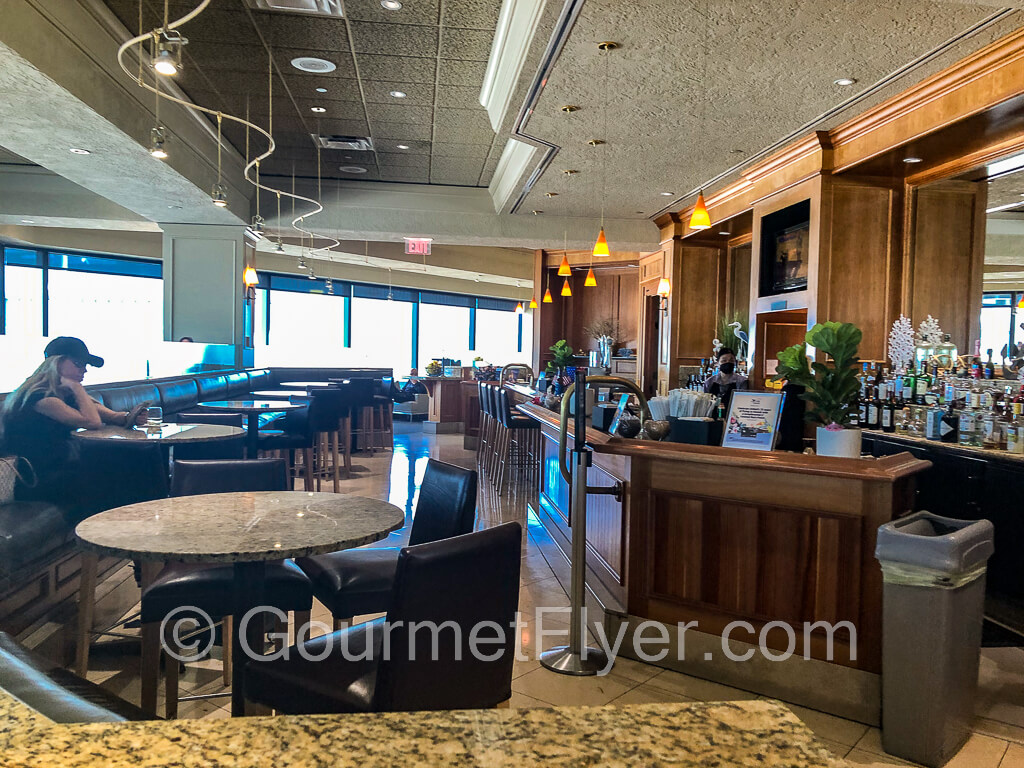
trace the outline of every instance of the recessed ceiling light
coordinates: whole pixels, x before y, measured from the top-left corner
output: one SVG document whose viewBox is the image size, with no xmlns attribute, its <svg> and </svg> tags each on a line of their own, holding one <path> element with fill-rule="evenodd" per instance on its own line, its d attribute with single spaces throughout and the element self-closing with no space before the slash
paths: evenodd
<svg viewBox="0 0 1024 768">
<path fill-rule="evenodd" d="M 381 0 L 380 4 L 384 9 L 392 11 L 397 11 L 402 9 L 403 5 L 399 0 Z"/>
<path fill-rule="evenodd" d="M 365 167 L 351 165 L 339 166 L 339 169 L 341 172 L 353 174 L 359 174 L 366 173 L 367 169 Z"/>
<path fill-rule="evenodd" d="M 720 230 L 717 234 L 724 236 L 730 236 L 731 234 L 732 233 L 726 230 Z"/>
<path fill-rule="evenodd" d="M 907 164 L 915 164 L 923 162 L 923 158 L 912 156 L 910 157 L 903 158 L 903 162 Z"/>
<path fill-rule="evenodd" d="M 311 111 L 315 113 L 322 113 L 326 112 L 326 108 L 318 106 L 313 106 L 312 108 L 311 106 Z"/>
<path fill-rule="evenodd" d="M 328 89 L 321 87 L 319 87 L 314 90 L 319 93 L 326 93 Z"/>
<path fill-rule="evenodd" d="M 391 97 L 398 98 L 404 98 L 408 95 L 404 92 L 399 90 L 393 90 L 389 92 Z"/>
<path fill-rule="evenodd" d="M 319 74 L 331 72 L 336 69 L 336 65 L 332 62 L 314 57 L 298 57 L 291 60 L 292 66 L 302 71 L 306 72 Z"/>
<path fill-rule="evenodd" d="M 36 223 L 34 222 L 36 221 L 29 219 L 20 219 L 21 223 L 32 224 Z"/>
<path fill-rule="evenodd" d="M 542 210 L 538 210 L 534 209 L 536 210 L 532 210 L 532 214 L 537 215 L 543 214 L 545 212 Z"/>
<path fill-rule="evenodd" d="M 849 86 L 854 84 L 858 81 L 854 78 L 846 77 L 842 77 L 834 80 L 834 84 L 842 87 Z"/>
<path fill-rule="evenodd" d="M 70 148 L 68 152 L 79 155 L 90 155 L 91 151 L 86 149 L 78 148 Z"/>
<path fill-rule="evenodd" d="M 181 209 L 182 207 L 181 205 L 171 204 L 170 204 L 166 207 L 169 209 Z"/>
<path fill-rule="evenodd" d="M 403 144 L 398 144 L 397 147 L 398 149 L 407 150 L 410 148 L 409 145 Z"/>
<path fill-rule="evenodd" d="M 662 193 L 658 193 L 662 196 L 672 196 L 675 194 L 672 192 L 660 192 Z"/>
</svg>

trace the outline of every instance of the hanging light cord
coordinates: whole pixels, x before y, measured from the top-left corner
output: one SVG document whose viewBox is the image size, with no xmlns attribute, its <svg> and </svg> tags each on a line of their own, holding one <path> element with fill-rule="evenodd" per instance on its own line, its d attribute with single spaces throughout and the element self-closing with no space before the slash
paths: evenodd
<svg viewBox="0 0 1024 768">
<path fill-rule="evenodd" d="M 201 0 L 198 6 L 188 13 L 173 21 L 169 21 L 169 0 L 165 0 L 165 16 L 163 28 L 147 33 L 141 33 L 123 43 L 119 48 L 117 54 L 117 61 L 124 72 L 141 87 L 155 94 L 158 100 L 165 99 L 183 106 L 215 117 L 217 110 L 193 103 L 187 100 L 159 91 L 159 79 L 153 86 L 146 83 L 141 73 L 137 77 L 127 66 L 124 56 L 129 49 L 138 44 L 141 52 L 141 43 L 154 36 L 176 29 L 200 15 L 210 4 L 212 0 Z M 279 191 L 275 188 L 262 185 L 260 181 L 250 175 L 257 163 L 269 157 L 276 150 L 276 144 L 270 132 L 250 121 L 224 112 L 222 118 L 244 125 L 265 137 L 268 143 L 267 150 L 250 161 L 247 152 L 246 163 L 243 171 L 245 179 L 256 187 L 258 197 L 260 189 L 275 193 Z M 281 192 L 296 200 L 313 205 L 314 209 L 292 220 L 292 227 L 311 237 L 313 233 L 299 227 L 298 222 L 322 212 L 324 208 L 318 200 L 293 192 Z M 341 243 L 332 237 L 322 236 L 329 244 L 317 250 L 330 250 Z"/>
</svg>

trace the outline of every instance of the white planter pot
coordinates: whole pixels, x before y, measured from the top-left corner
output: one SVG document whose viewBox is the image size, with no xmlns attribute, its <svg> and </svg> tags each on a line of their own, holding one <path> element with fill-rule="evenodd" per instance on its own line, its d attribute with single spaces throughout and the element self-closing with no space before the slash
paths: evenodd
<svg viewBox="0 0 1024 768">
<path fill-rule="evenodd" d="M 862 429 L 845 429 L 832 431 L 822 426 L 818 426 L 816 435 L 817 443 L 816 451 L 817 455 L 824 456 L 852 458 L 859 458 L 861 451 L 861 445 Z"/>
</svg>

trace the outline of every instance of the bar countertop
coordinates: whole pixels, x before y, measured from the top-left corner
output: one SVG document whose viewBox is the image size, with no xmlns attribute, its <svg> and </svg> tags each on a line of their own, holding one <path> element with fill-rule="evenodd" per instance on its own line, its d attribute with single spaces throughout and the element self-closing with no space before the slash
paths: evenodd
<svg viewBox="0 0 1024 768">
<path fill-rule="evenodd" d="M 957 455 L 964 455 L 983 459 L 999 461 L 1006 461 L 1024 465 L 1024 454 L 1018 454 L 1010 453 L 1004 450 L 961 445 L 957 443 L 949 443 L 903 434 L 886 432 L 878 430 L 864 430 L 864 436 L 868 438 L 890 440 L 902 445 L 915 446 Z"/>
<path fill-rule="evenodd" d="M 850 459 L 814 456 L 780 451 L 757 451 L 616 437 L 589 427 L 585 438 L 595 452 L 626 456 L 678 460 L 689 462 L 775 470 L 774 471 L 838 477 L 851 477 L 882 482 L 891 482 L 926 468 L 931 464 L 906 452 L 878 459 L 870 458 Z M 560 415 L 543 407 L 527 403 L 517 406 L 521 412 L 556 429 L 560 426 Z"/>
<path fill-rule="evenodd" d="M 5 766 L 124 767 L 173 766 L 235 767 L 340 766 L 513 766 L 532 765 L 591 766 L 648 765 L 762 767 L 812 768 L 847 765 L 829 753 L 791 711 L 777 702 L 757 700 L 714 703 L 662 704 L 515 710 L 507 709 L 344 715 L 256 717 L 215 720 L 183 720 L 62 725 L 52 723 L 0 691 L 0 762 Z"/>
</svg>

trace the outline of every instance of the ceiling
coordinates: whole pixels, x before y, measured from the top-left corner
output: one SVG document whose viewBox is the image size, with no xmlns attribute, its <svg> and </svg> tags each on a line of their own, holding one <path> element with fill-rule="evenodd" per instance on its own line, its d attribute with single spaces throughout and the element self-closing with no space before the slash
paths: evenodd
<svg viewBox="0 0 1024 768">
<path fill-rule="evenodd" d="M 265 175 L 317 177 L 316 151 L 310 133 L 371 136 L 375 149 L 371 152 L 323 150 L 319 169 L 323 178 L 481 186 L 488 185 L 502 148 L 478 99 L 501 5 L 500 0 L 404 0 L 401 11 L 386 11 L 377 0 L 347 0 L 344 4 L 345 18 L 314 17 L 305 14 L 254 10 L 242 0 L 215 0 L 201 15 L 179 28 L 188 39 L 183 70 L 174 80 L 195 103 L 241 116 L 248 110 L 256 123 L 267 127 L 272 110 L 276 151 L 260 168 Z M 118 18 L 133 34 L 139 30 L 139 0 L 104 0 Z M 337 69 L 325 75 L 304 73 L 289 62 L 303 56 L 329 60 Z M 143 0 L 143 30 L 161 25 L 163 2 Z M 243 154 L 246 143 L 244 128 L 227 124 L 223 134 Z M 195 8 L 196 2 L 170 2 L 172 20 Z M 268 96 L 270 59 L 273 63 L 273 102 Z M 342 165 L 366 168 L 364 173 L 342 172 Z M 253 154 L 266 148 L 253 137 Z M 406 98 L 391 97 L 392 90 L 406 93 Z M 325 113 L 312 113 L 311 107 L 324 107 Z"/>
<path fill-rule="evenodd" d="M 650 216 L 665 208 L 680 209 L 683 197 L 715 177 L 752 160 L 766 148 L 798 131 L 831 127 L 1019 26 L 1024 20 L 1021 12 L 998 11 L 990 5 L 909 0 L 859 0 L 855 3 L 812 0 L 742 0 L 735 2 L 659 0 L 587 0 L 527 127 L 528 132 L 564 147 L 521 205 L 520 213 L 538 209 L 561 215 L 600 215 L 602 208 L 619 216 Z M 876 84 L 992 18 L 997 18 L 920 67 L 882 87 Z M 607 39 L 622 45 L 610 54 L 602 54 L 596 44 Z M 840 77 L 857 78 L 854 86 L 840 87 L 833 82 Z M 585 142 L 595 137 L 607 144 L 593 148 Z M 568 103 L 581 109 L 569 114 L 559 110 Z M 566 168 L 581 171 L 568 179 L 560 172 Z"/>
</svg>

